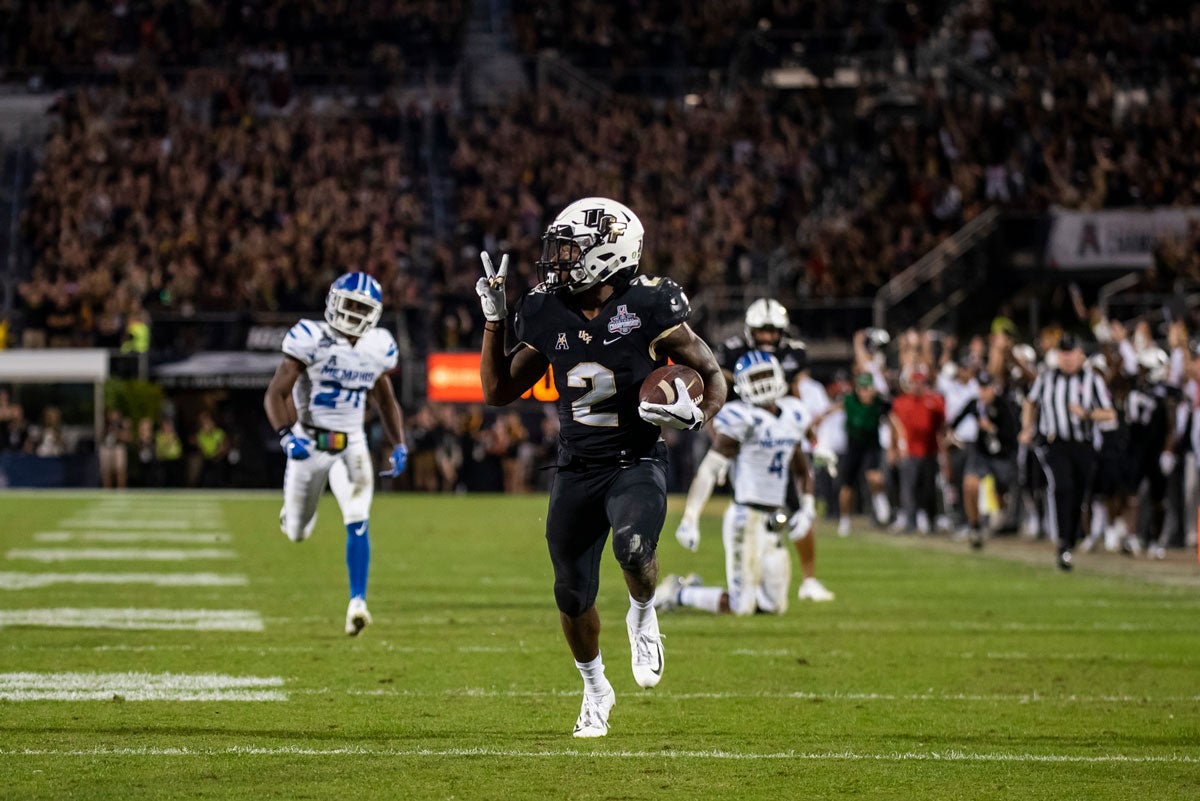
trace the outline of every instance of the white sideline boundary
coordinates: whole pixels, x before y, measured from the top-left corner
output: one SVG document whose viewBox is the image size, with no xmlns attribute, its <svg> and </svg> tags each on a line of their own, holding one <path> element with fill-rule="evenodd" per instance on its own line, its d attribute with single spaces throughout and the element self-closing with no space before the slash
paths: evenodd
<svg viewBox="0 0 1200 801">
<path fill-rule="evenodd" d="M 246 586 L 248 582 L 246 576 L 209 573 L 103 573 L 99 572 L 59 573 L 0 572 L 0 590 L 19 590 L 34 589 L 63 584 L 106 585 L 145 584 L 162 587 L 197 587 Z"/>
<path fill-rule="evenodd" d="M 43 562 L 84 561 L 174 561 L 232 559 L 236 557 L 234 550 L 210 548 L 191 549 L 149 548 L 31 548 L 9 550 L 6 555 L 7 560 L 27 560 Z"/>
<path fill-rule="evenodd" d="M 263 631 L 263 621 L 257 612 L 246 610 L 170 609 L 58 608 L 44 609 L 0 610 L 0 628 L 7 626 L 69 628 L 92 628 L 140 630 L 250 631 Z"/>
<path fill-rule="evenodd" d="M 297 746 L 264 747 L 232 746 L 225 748 L 156 747 L 135 748 L 39 749 L 0 749 L 0 756 L 39 756 L 72 757 L 121 756 L 142 757 L 173 756 L 335 756 L 460 758 L 466 757 L 527 758 L 596 758 L 649 760 L 682 759 L 745 761 L 876 762 L 1038 763 L 1107 764 L 1158 764 L 1191 765 L 1200 763 L 1200 757 L 1184 754 L 1098 754 L 1094 755 L 966 752 L 953 750 L 940 752 L 867 752 L 845 751 L 812 752 L 794 751 L 768 752 L 742 752 L 719 750 L 587 750 L 575 748 L 529 750 L 482 747 L 393 749 L 358 747 L 336 748 L 312 748 Z"/>
</svg>

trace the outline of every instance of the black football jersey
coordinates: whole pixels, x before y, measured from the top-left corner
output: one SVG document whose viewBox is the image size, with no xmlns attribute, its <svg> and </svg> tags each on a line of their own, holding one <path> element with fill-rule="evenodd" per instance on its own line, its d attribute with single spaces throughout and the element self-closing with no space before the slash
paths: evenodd
<svg viewBox="0 0 1200 801">
<path fill-rule="evenodd" d="M 807 365 L 807 356 L 805 346 L 800 340 L 784 337 L 773 352 L 779 361 L 789 388 L 794 387 L 795 378 Z M 731 377 L 737 361 L 744 354 L 755 349 L 741 334 L 727 339 L 720 344 L 715 355 L 719 365 Z"/>
<path fill-rule="evenodd" d="M 653 351 L 654 343 L 690 318 L 690 304 L 683 290 L 671 279 L 645 275 L 635 277 L 622 292 L 619 288 L 592 321 L 570 304 L 569 297 L 536 286 L 519 301 L 514 311 L 514 329 L 518 340 L 549 359 L 558 396 L 557 406 L 560 422 L 560 444 L 565 452 L 584 459 L 611 460 L 645 455 L 660 437 L 660 427 L 644 422 L 638 414 L 639 388 L 649 372 L 666 363 L 665 355 Z"/>
</svg>

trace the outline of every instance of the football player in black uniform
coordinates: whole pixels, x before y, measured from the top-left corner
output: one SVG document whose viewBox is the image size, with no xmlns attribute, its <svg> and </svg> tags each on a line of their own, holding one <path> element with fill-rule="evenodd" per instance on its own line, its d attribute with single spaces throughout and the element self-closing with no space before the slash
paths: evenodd
<svg viewBox="0 0 1200 801">
<path fill-rule="evenodd" d="M 565 636 L 584 681 L 584 700 L 573 734 L 578 737 L 604 737 L 615 695 L 605 675 L 599 645 L 599 618 L 595 608 L 600 561 L 611 528 L 614 554 L 624 573 L 631 601 L 627 621 L 635 681 L 642 687 L 654 687 L 661 678 L 664 658 L 653 600 L 658 577 L 657 543 L 666 512 L 666 449 L 659 426 L 697 430 L 722 407 L 727 385 L 709 347 L 689 328 L 690 302 L 677 284 L 666 277 L 636 276 L 644 232 L 641 222 L 625 205 L 606 198 L 587 198 L 572 203 L 556 217 L 545 232 L 539 267 L 542 282 L 520 299 L 511 323 L 518 344 L 510 351 L 505 348 L 507 255 L 495 271 L 487 253 L 481 255 L 487 275 L 476 283 L 485 316 L 481 371 L 485 400 L 490 405 L 505 405 L 517 399 L 552 368 L 561 426 L 557 470 L 551 490 L 545 531 L 555 575 L 554 592 Z M 650 372 L 669 359 L 697 370 L 706 384 L 700 404 L 693 403 L 679 380 L 674 404 L 639 403 L 640 385 Z"/>
<path fill-rule="evenodd" d="M 750 303 L 745 313 L 743 335 L 727 338 L 719 345 L 716 355 L 728 382 L 732 382 L 733 370 L 739 358 L 750 350 L 760 350 L 773 354 L 781 364 L 789 389 L 789 394 L 798 395 L 796 384 L 798 375 L 808 365 L 805 344 L 786 335 L 790 323 L 787 309 L 777 300 L 763 298 Z"/>
</svg>

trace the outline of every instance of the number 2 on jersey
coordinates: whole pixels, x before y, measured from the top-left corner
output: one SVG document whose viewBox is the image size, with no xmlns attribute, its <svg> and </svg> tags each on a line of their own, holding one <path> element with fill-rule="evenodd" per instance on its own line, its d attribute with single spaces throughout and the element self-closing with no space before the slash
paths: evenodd
<svg viewBox="0 0 1200 801">
<path fill-rule="evenodd" d="M 599 413 L 591 410 L 594 405 L 616 394 L 616 381 L 612 371 L 596 362 L 582 362 L 571 369 L 567 375 L 567 386 L 574 388 L 591 388 L 584 395 L 572 402 L 572 418 L 582 424 L 591 426 L 610 427 L 618 425 L 618 413 Z"/>
<path fill-rule="evenodd" d="M 312 402 L 314 406 L 326 408 L 335 408 L 340 400 L 352 404 L 356 409 L 361 405 L 362 395 L 366 387 L 351 387 L 343 386 L 340 382 L 324 380 L 318 384 L 325 390 L 313 396 Z"/>
</svg>

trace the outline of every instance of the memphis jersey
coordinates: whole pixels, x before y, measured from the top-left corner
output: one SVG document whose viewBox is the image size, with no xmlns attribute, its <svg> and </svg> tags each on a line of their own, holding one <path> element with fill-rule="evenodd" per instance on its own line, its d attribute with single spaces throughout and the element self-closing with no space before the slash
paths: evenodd
<svg viewBox="0 0 1200 801">
<path fill-rule="evenodd" d="M 585 458 L 609 461 L 645 455 L 660 437 L 660 428 L 641 419 L 638 413 L 640 384 L 652 370 L 666 363 L 666 357 L 655 349 L 659 341 L 685 322 L 690 315 L 690 303 L 681 288 L 671 279 L 640 275 L 612 295 L 591 321 L 569 303 L 568 296 L 537 286 L 521 299 L 514 314 L 514 329 L 520 342 L 548 358 L 559 398 L 557 407 L 560 421 L 560 446 L 565 453 Z"/>
<path fill-rule="evenodd" d="M 790 462 L 797 446 L 802 444 L 812 419 L 802 402 L 790 395 L 776 400 L 777 415 L 767 409 L 739 400 L 730 401 L 716 415 L 713 425 L 716 432 L 737 441 L 741 445 L 732 470 L 733 492 L 736 503 L 781 507 L 785 504 L 788 485 L 791 480 Z"/>
<path fill-rule="evenodd" d="M 368 394 L 379 377 L 396 366 L 398 361 L 398 349 L 391 333 L 381 328 L 370 329 L 354 343 L 324 322 L 301 320 L 288 331 L 282 347 L 283 352 L 303 363 L 307 369 L 293 387 L 293 397 L 300 422 L 305 425 L 361 436 Z"/>
</svg>

